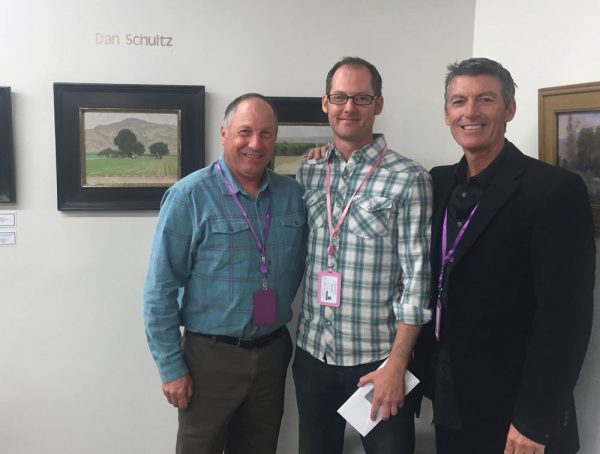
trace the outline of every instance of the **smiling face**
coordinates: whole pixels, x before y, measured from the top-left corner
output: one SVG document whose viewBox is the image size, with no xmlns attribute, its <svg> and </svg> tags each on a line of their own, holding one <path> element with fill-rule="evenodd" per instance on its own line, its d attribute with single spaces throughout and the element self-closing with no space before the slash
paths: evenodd
<svg viewBox="0 0 600 454">
<path fill-rule="evenodd" d="M 272 158 L 275 152 L 276 132 L 275 118 L 271 107 L 263 101 L 257 98 L 250 98 L 240 102 L 235 111 L 231 116 L 228 124 L 224 124 L 221 129 L 221 135 L 224 148 L 224 157 L 229 169 L 244 189 L 255 194 L 260 186 L 264 170 Z"/>
<path fill-rule="evenodd" d="M 329 123 L 332 130 L 336 147 L 341 151 L 346 150 L 351 152 L 364 146 L 372 141 L 373 126 L 375 118 L 383 109 L 383 97 L 379 97 L 369 105 L 355 105 L 353 100 L 349 99 L 345 104 L 338 105 L 329 103 L 326 96 L 322 97 L 322 109 L 328 116 Z M 332 80 L 330 94 L 344 94 L 350 96 L 361 94 L 374 96 L 371 74 L 367 68 L 359 66 L 342 65 L 334 74 Z"/>
<path fill-rule="evenodd" d="M 504 136 L 507 122 L 511 121 L 516 111 L 516 106 L 514 99 L 507 107 L 503 101 L 501 81 L 497 76 L 485 75 L 467 76 L 455 76 L 448 86 L 448 99 L 445 109 L 445 122 L 450 128 L 452 135 L 457 143 L 461 146 L 466 154 L 479 155 L 485 155 L 493 158 L 501 151 L 504 145 Z"/>
</svg>

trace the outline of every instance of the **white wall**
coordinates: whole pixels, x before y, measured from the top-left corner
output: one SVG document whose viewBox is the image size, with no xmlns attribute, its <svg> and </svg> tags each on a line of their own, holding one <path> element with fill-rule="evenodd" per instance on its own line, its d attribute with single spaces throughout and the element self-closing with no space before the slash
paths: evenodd
<svg viewBox="0 0 600 454">
<path fill-rule="evenodd" d="M 205 84 L 207 91 L 206 118 L 206 157 L 212 161 L 220 152 L 218 133 L 222 112 L 231 98 L 250 90 L 274 96 L 321 96 L 326 72 L 344 54 L 361 55 L 377 65 L 384 78 L 385 109 L 375 128 L 386 133 L 391 146 L 430 166 L 455 159 L 454 148 L 442 120 L 442 82 L 446 63 L 471 55 L 475 1 L 376 0 L 366 3 L 360 0 L 252 0 L 95 1 L 91 0 L 0 0 L 0 85 L 12 86 L 18 204 L 0 206 L 0 210 L 17 212 L 18 246 L 0 248 L 0 452 L 10 454 L 128 453 L 162 454 L 173 450 L 177 413 L 164 402 L 157 373 L 146 347 L 141 318 L 141 293 L 156 213 L 67 214 L 56 211 L 56 187 L 52 82 L 179 84 Z M 118 34 L 136 33 L 172 35 L 174 48 L 150 48 L 96 45 L 95 33 Z M 295 404 L 289 394 L 280 446 L 281 453 L 295 453 Z"/>
<path fill-rule="evenodd" d="M 477 0 L 476 8 L 473 56 L 485 56 L 499 61 L 510 70 L 518 86 L 517 95 L 517 114 L 508 127 L 507 137 L 529 155 L 538 157 L 538 88 L 596 81 L 600 80 L 600 36 L 598 32 L 598 22 L 600 18 L 600 3 L 596 0 L 575 0 L 568 2 L 557 0 L 536 0 L 525 2 L 518 0 Z M 592 454 L 600 452 L 600 433 L 598 429 L 600 414 L 600 327 L 597 322 L 594 327 L 589 349 L 576 391 L 582 454 Z M 598 311 L 600 296 L 596 285 L 596 311 Z M 597 272 L 597 283 L 600 278 Z"/>
</svg>

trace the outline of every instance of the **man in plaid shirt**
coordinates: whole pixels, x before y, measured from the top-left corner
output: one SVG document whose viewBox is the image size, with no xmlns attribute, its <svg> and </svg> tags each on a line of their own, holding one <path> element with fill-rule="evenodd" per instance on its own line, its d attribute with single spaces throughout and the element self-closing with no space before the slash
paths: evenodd
<svg viewBox="0 0 600 454">
<path fill-rule="evenodd" d="M 300 454 L 341 454 L 343 449 L 345 421 L 336 411 L 357 388 L 369 382 L 374 385 L 371 415 L 372 420 L 380 413 L 383 419 L 362 441 L 367 454 L 410 453 L 414 452 L 414 413 L 419 395 L 414 392 L 404 397 L 404 377 L 415 341 L 422 325 L 429 321 L 430 270 L 428 257 L 430 241 L 431 187 L 430 177 L 421 165 L 389 149 L 382 135 L 373 135 L 374 117 L 382 112 L 384 102 L 381 92 L 381 76 L 373 65 L 360 58 L 345 57 L 329 71 L 322 103 L 333 133 L 333 143 L 327 150 L 322 160 L 305 159 L 296 177 L 304 187 L 310 228 L 305 287 L 297 334 L 298 347 L 293 367 L 300 421 Z M 382 368 L 378 368 L 388 356 L 388 361 Z"/>
</svg>

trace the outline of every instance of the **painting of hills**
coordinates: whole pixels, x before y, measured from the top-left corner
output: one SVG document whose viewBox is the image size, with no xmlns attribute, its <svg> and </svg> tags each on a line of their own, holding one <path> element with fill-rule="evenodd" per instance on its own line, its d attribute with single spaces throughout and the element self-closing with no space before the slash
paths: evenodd
<svg viewBox="0 0 600 454">
<path fill-rule="evenodd" d="M 125 111 L 113 109 L 82 109 L 81 120 L 82 183 L 82 187 L 118 187 L 171 186 L 180 176 L 180 114 L 179 110 L 161 111 Z"/>
</svg>

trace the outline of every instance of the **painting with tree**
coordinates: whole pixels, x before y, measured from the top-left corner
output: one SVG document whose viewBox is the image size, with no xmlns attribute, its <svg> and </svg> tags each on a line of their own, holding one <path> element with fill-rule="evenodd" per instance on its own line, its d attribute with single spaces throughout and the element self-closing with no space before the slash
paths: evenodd
<svg viewBox="0 0 600 454">
<path fill-rule="evenodd" d="M 580 175 L 587 185 L 592 204 L 600 205 L 600 111 L 593 111 L 589 112 L 562 112 L 557 115 L 558 127 L 558 164 Z"/>
<path fill-rule="evenodd" d="M 586 184 L 589 193 L 596 232 L 600 234 L 600 82 L 587 83 L 541 88 L 538 91 L 539 127 L 539 156 L 541 160 L 567 169 L 580 175 Z"/>
<path fill-rule="evenodd" d="M 90 109 L 82 108 L 80 114 L 82 166 L 81 177 L 83 187 L 118 187 L 169 186 L 180 178 L 180 114 L 179 110 L 161 111 L 137 111 L 117 109 Z"/>
<path fill-rule="evenodd" d="M 294 177 L 305 152 L 312 148 L 327 144 L 331 139 L 331 131 L 328 125 L 327 115 L 322 110 L 320 97 L 268 97 L 274 106 L 278 116 L 279 127 L 275 154 L 271 166 L 278 173 Z"/>
<path fill-rule="evenodd" d="M 66 211 L 158 210 L 165 191 L 179 179 L 204 166 L 204 105 L 205 87 L 200 85 L 158 85 L 58 83 L 54 84 L 54 99 L 57 187 L 57 209 Z"/>
</svg>

